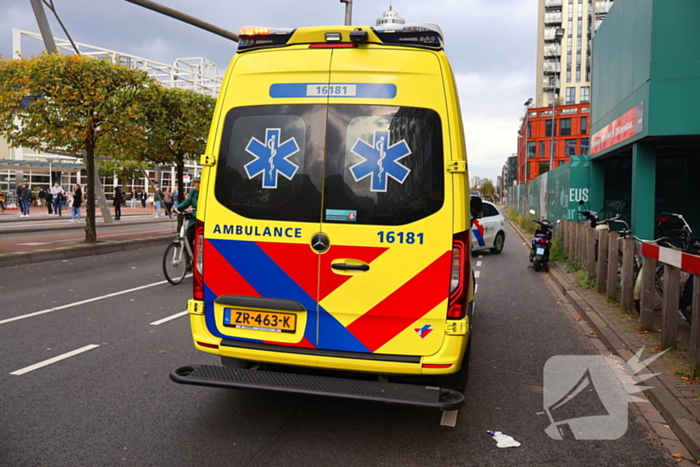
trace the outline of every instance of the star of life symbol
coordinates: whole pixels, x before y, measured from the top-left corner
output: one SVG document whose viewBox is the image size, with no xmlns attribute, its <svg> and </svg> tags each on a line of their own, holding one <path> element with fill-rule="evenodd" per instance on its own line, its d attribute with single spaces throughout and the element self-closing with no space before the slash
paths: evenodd
<svg viewBox="0 0 700 467">
<path fill-rule="evenodd" d="M 269 189 L 277 189 L 278 175 L 280 174 L 290 181 L 300 167 L 287 159 L 300 151 L 299 147 L 294 137 L 280 143 L 281 135 L 281 129 L 267 128 L 266 130 L 264 143 L 253 136 L 244 150 L 256 158 L 244 166 L 250 180 L 263 173 L 262 187 Z"/>
<path fill-rule="evenodd" d="M 412 153 L 405 140 L 399 142 L 389 146 L 389 130 L 374 130 L 374 142 L 370 145 L 362 139 L 357 139 L 351 151 L 364 160 L 349 168 L 356 182 L 371 176 L 371 192 L 386 192 L 388 179 L 390 177 L 402 185 L 411 171 L 398 161 Z"/>
<path fill-rule="evenodd" d="M 593 355 L 575 356 L 554 356 L 547 361 L 544 368 L 544 381 L 543 390 L 545 411 L 537 414 L 547 414 L 551 424 L 544 430 L 552 439 L 601 440 L 617 440 L 626 433 L 628 426 L 628 403 L 633 402 L 649 402 L 634 395 L 652 387 L 637 384 L 657 375 L 652 373 L 637 374 L 667 351 L 661 352 L 642 361 L 643 347 L 627 362 L 614 356 Z"/>
</svg>

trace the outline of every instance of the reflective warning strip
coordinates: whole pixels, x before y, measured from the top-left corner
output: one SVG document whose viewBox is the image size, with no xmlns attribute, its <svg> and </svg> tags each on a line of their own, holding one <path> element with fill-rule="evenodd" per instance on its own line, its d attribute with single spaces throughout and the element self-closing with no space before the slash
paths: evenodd
<svg viewBox="0 0 700 467">
<path fill-rule="evenodd" d="M 665 247 L 661 247 L 652 243 L 644 242 L 642 244 L 642 256 L 649 257 L 665 264 L 671 265 L 700 276 L 700 256 L 688 254 L 681 251 Z"/>
<path fill-rule="evenodd" d="M 448 298 L 451 252 L 448 251 L 369 311 L 348 326 L 347 329 L 373 352 L 381 347 Z"/>
</svg>

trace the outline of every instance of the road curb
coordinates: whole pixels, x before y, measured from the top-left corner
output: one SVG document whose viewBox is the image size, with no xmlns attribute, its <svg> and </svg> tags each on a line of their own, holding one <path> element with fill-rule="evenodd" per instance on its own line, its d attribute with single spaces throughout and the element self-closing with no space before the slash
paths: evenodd
<svg viewBox="0 0 700 467">
<path fill-rule="evenodd" d="M 691 414 L 656 376 L 645 381 L 644 385 L 652 387 L 644 392 L 652 403 L 662 414 L 672 429 L 696 459 L 700 459 L 700 426 Z M 613 353 L 626 361 L 640 349 L 630 349 L 622 337 L 609 327 L 598 313 L 575 289 L 564 277 L 563 273 L 555 263 L 548 263 L 549 276 L 560 289 L 572 305 L 587 321 L 590 327 L 596 332 L 597 336 Z M 529 240 L 514 223 L 508 220 L 512 229 L 526 244 Z"/>
<path fill-rule="evenodd" d="M 99 242 L 95 244 L 72 246 L 68 247 L 37 250 L 29 252 L 23 252 L 3 254 L 0 255 L 0 268 L 26 265 L 51 261 L 71 259 L 88 256 L 118 252 L 164 245 L 173 240 L 173 234 L 168 235 L 152 237 L 145 239 L 114 241 Z"/>
</svg>

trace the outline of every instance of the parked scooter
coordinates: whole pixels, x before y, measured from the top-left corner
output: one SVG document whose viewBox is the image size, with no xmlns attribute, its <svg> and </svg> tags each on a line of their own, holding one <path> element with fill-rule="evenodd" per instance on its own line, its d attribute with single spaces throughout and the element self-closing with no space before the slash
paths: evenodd
<svg viewBox="0 0 700 467">
<path fill-rule="evenodd" d="M 531 247 L 529 259 L 532 264 L 535 271 L 540 271 L 542 265 L 548 263 L 551 245 L 553 224 L 549 221 L 545 219 L 531 219 L 540 226 L 535 232 L 535 236 L 531 243 Z M 534 215 L 537 213 L 533 210 L 529 210 L 530 214 Z"/>
</svg>

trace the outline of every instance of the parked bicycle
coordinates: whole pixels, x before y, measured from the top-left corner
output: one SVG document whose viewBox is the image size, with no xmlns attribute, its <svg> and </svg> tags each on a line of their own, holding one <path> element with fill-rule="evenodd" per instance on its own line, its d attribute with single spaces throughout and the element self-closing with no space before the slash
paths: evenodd
<svg viewBox="0 0 700 467">
<path fill-rule="evenodd" d="M 163 269 L 165 277 L 171 284 L 176 285 L 180 284 L 184 279 L 187 273 L 192 270 L 192 265 L 193 251 L 186 235 L 188 220 L 196 214 L 193 210 L 186 212 L 177 212 L 178 220 L 178 229 L 174 241 L 166 248 L 163 260 Z"/>
</svg>

